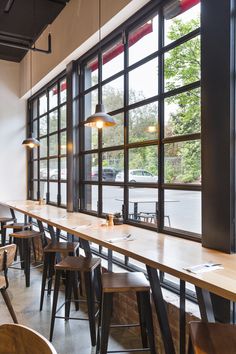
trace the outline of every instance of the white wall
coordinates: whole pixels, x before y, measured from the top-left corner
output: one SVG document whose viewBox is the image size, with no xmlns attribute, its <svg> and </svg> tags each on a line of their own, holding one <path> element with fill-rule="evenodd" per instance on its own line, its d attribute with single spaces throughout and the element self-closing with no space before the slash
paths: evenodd
<svg viewBox="0 0 236 354">
<path fill-rule="evenodd" d="M 26 115 L 26 101 L 19 98 L 20 76 L 20 65 L 16 63 L 0 60 L 0 168 L 0 201 L 7 200 L 15 200 L 26 199 L 26 153 L 25 149 L 21 144 L 25 137 Z"/>
</svg>

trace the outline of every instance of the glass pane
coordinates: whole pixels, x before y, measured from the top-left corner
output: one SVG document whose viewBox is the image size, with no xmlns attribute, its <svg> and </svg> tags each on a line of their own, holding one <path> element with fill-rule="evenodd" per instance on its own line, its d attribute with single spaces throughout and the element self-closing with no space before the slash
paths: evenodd
<svg viewBox="0 0 236 354">
<path fill-rule="evenodd" d="M 114 80 L 103 86 L 102 91 L 102 101 L 105 106 L 105 108 L 106 112 L 110 112 L 120 108 L 123 107 L 124 103 L 124 78 L 123 76 Z"/>
<path fill-rule="evenodd" d="M 46 115 L 42 117 L 41 117 L 39 121 L 39 123 L 40 127 L 39 125 L 40 136 L 46 135 L 47 133 L 47 117 Z"/>
<path fill-rule="evenodd" d="M 55 159 L 50 159 L 49 162 L 49 178 L 52 179 L 56 179 L 54 180 L 58 179 L 58 160 L 57 158 Z"/>
<path fill-rule="evenodd" d="M 58 187 L 58 183 L 56 182 L 50 182 L 49 185 L 49 201 L 53 203 L 57 203 Z"/>
<path fill-rule="evenodd" d="M 43 96 L 39 97 L 39 115 L 41 115 L 47 112 L 47 97 L 45 93 Z"/>
<path fill-rule="evenodd" d="M 97 181 L 98 179 L 98 154 L 86 154 L 84 158 L 84 165 L 85 163 L 84 170 L 84 179 L 86 180 L 90 180 Z"/>
<path fill-rule="evenodd" d="M 50 156 L 54 155 L 58 155 L 58 135 L 56 134 L 49 136 L 49 154 Z"/>
<path fill-rule="evenodd" d="M 141 25 L 134 30 L 130 33 L 128 38 L 129 52 L 129 66 L 136 62 L 146 57 L 158 49 L 158 16 L 156 16 L 151 20 L 147 21 L 146 23 Z"/>
<path fill-rule="evenodd" d="M 67 139 L 66 132 L 62 132 L 60 135 L 60 141 L 61 139 L 60 144 L 61 142 L 60 154 L 62 155 L 67 153 Z"/>
<path fill-rule="evenodd" d="M 67 187 L 66 183 L 61 183 L 61 205 L 62 205 L 66 206 L 67 202 Z"/>
<path fill-rule="evenodd" d="M 125 144 L 124 143 L 124 118 L 123 114 L 119 114 L 114 116 L 113 117 L 116 123 L 116 125 L 112 127 L 109 127 L 109 129 L 102 129 L 102 146 L 105 147 L 121 145 Z"/>
<path fill-rule="evenodd" d="M 47 182 L 45 181 L 40 181 L 40 198 L 42 198 L 46 200 L 47 190 Z"/>
<path fill-rule="evenodd" d="M 66 79 L 63 79 L 60 83 L 60 103 L 66 102 L 67 96 L 67 86 Z"/>
<path fill-rule="evenodd" d="M 49 108 L 50 110 L 57 106 L 58 104 L 58 89 L 56 84 L 52 89 L 49 90 Z"/>
<path fill-rule="evenodd" d="M 98 197 L 98 186 L 89 185 L 85 185 L 85 207 L 84 205 L 85 210 L 90 211 L 97 211 Z"/>
<path fill-rule="evenodd" d="M 36 200 L 38 199 L 37 195 L 38 189 L 38 182 L 34 181 L 36 182 L 33 182 L 33 199 Z"/>
<path fill-rule="evenodd" d="M 37 99 L 35 99 L 32 104 L 33 108 L 33 118 L 36 118 L 38 116 L 37 107 L 37 101 L 38 103 Z"/>
<path fill-rule="evenodd" d="M 38 135 L 38 120 L 34 120 L 33 123 L 33 131 L 34 137 L 36 137 L 37 139 Z"/>
<path fill-rule="evenodd" d="M 84 142 L 85 146 L 85 150 L 90 150 L 98 148 L 98 129 L 96 128 L 85 127 L 84 130 L 85 137 Z"/>
<path fill-rule="evenodd" d="M 52 112 L 49 115 L 49 133 L 51 133 L 58 130 L 58 111 L 56 110 Z"/>
<path fill-rule="evenodd" d="M 201 234 L 201 191 L 166 190 L 164 194 L 165 201 L 164 206 L 165 210 L 164 211 L 165 216 L 164 220 L 165 226 L 173 228 L 192 232 L 196 233 Z"/>
<path fill-rule="evenodd" d="M 174 89 L 194 82 L 200 80 L 200 37 L 198 36 L 176 47 L 165 54 L 164 66 L 165 80 L 165 89 L 166 91 Z"/>
<path fill-rule="evenodd" d="M 37 179 L 38 177 L 38 161 L 34 161 L 33 164 L 33 179 Z"/>
<path fill-rule="evenodd" d="M 61 158 L 61 180 L 66 180 L 67 178 L 67 163 L 66 158 Z"/>
<path fill-rule="evenodd" d="M 196 29 L 201 26 L 200 25 L 200 4 L 198 4 L 190 9 L 175 17 L 167 20 L 165 20 L 164 26 L 165 36 L 164 41 L 165 39 L 165 45 L 166 45 L 178 39 Z"/>
<path fill-rule="evenodd" d="M 135 148 L 129 149 L 129 182 L 152 183 L 158 183 L 158 146 L 148 146 L 146 147 Z"/>
<path fill-rule="evenodd" d="M 97 84 L 98 82 L 98 60 L 97 56 L 88 62 L 84 70 L 85 70 L 84 74 L 85 82 L 85 90 Z"/>
<path fill-rule="evenodd" d="M 129 111 L 129 143 L 157 139 L 158 137 L 158 103 L 150 103 L 152 104 L 145 105 Z"/>
<path fill-rule="evenodd" d="M 134 103 L 147 98 L 154 96 L 158 94 L 158 62 L 157 58 L 156 58 L 140 66 L 129 73 L 129 104 Z"/>
<path fill-rule="evenodd" d="M 165 101 L 165 137 L 168 137 L 178 135 L 188 134 L 200 132 L 200 95 L 200 88 L 193 90 L 169 97 Z"/>
<path fill-rule="evenodd" d="M 171 143 L 165 144 L 164 153 L 164 164 L 165 172 L 164 170 L 165 180 L 166 183 L 187 183 L 201 184 L 201 150 L 200 141 L 196 140 L 194 141 L 190 141 L 174 143 L 170 144 Z"/>
<path fill-rule="evenodd" d="M 47 179 L 48 177 L 47 161 L 48 160 L 41 160 L 39 161 L 40 167 L 40 179 Z"/>
<path fill-rule="evenodd" d="M 102 60 L 103 64 L 102 69 L 102 80 L 104 80 L 109 77 L 122 70 L 123 70 L 124 66 L 124 46 L 121 39 L 120 41 L 119 41 L 115 43 L 114 43 L 102 53 Z"/>
<path fill-rule="evenodd" d="M 124 170 L 124 152 L 122 149 L 121 151 L 117 150 L 119 151 L 114 151 L 104 152 L 102 155 L 102 181 L 115 182 L 117 173 Z"/>
<path fill-rule="evenodd" d="M 46 157 L 47 155 L 47 138 L 44 138 L 40 139 L 40 157 L 43 158 L 41 157 Z"/>
<path fill-rule="evenodd" d="M 135 222 L 152 224 L 153 226 L 157 226 L 158 214 L 158 189 L 148 188 L 130 188 L 129 191 L 128 218 Z"/>
<path fill-rule="evenodd" d="M 103 196 L 103 213 L 118 213 L 122 216 L 123 195 L 123 192 L 124 194 L 123 188 L 112 186 L 103 186 L 102 190 Z"/>
<path fill-rule="evenodd" d="M 66 128 L 67 124 L 66 119 L 66 105 L 65 105 L 61 107 L 60 110 L 60 129 L 62 129 Z"/>
<path fill-rule="evenodd" d="M 33 151 L 32 150 L 33 158 L 34 159 L 38 159 L 38 157 L 39 147 L 32 149 Z"/>
</svg>

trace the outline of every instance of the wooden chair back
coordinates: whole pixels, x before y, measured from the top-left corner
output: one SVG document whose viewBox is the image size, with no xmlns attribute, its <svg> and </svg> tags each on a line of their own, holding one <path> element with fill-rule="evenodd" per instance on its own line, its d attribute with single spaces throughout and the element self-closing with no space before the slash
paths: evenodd
<svg viewBox="0 0 236 354">
<path fill-rule="evenodd" d="M 5 324 L 0 326 L 0 354 L 58 354 L 53 346 L 47 339 L 37 332 L 25 326 L 17 324 Z"/>
<path fill-rule="evenodd" d="M 16 246 L 15 244 L 11 244 L 9 245 L 5 245 L 7 246 L 0 247 L 0 271 L 6 271 L 9 266 L 13 263 L 15 255 L 16 250 Z"/>
</svg>

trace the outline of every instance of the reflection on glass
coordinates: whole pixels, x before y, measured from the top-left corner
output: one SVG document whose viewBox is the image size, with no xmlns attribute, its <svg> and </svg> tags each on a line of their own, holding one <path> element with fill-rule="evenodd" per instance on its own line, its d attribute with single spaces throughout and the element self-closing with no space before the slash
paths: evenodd
<svg viewBox="0 0 236 354">
<path fill-rule="evenodd" d="M 66 132 L 62 132 L 60 135 L 60 141 L 61 139 L 60 144 L 61 142 L 60 153 L 61 155 L 66 154 L 67 150 L 67 139 Z"/>
<path fill-rule="evenodd" d="M 124 193 L 123 188 L 112 186 L 103 186 L 102 190 L 103 196 L 103 213 L 120 213 L 122 216 L 122 212 L 123 198 L 124 198 L 123 193 Z"/>
<path fill-rule="evenodd" d="M 39 161 L 40 167 L 40 179 L 47 179 L 48 175 L 47 162 L 47 160 L 41 160 Z"/>
<path fill-rule="evenodd" d="M 64 103 L 66 101 L 67 97 L 67 90 L 66 79 L 63 79 L 60 83 L 60 103 Z"/>
<path fill-rule="evenodd" d="M 146 146 L 148 147 L 133 148 L 129 150 L 129 174 L 128 181 L 134 183 L 134 182 L 147 183 L 158 183 L 158 146 Z"/>
<path fill-rule="evenodd" d="M 165 204 L 164 202 L 165 223 L 164 225 L 172 228 L 196 233 L 201 234 L 201 191 L 165 190 L 164 196 Z M 167 216 L 169 217 L 169 222 L 167 217 Z"/>
<path fill-rule="evenodd" d="M 113 116 L 114 120 L 115 120 L 116 124 L 115 126 L 109 127 L 109 129 L 103 129 L 102 132 L 102 146 L 105 147 L 121 145 L 123 145 L 124 141 L 124 118 L 123 114 L 120 114 Z"/>
<path fill-rule="evenodd" d="M 164 65 L 165 86 L 165 90 L 168 91 L 194 82 L 200 80 L 200 35 L 176 47 L 169 51 L 165 54 Z"/>
<path fill-rule="evenodd" d="M 62 158 L 61 159 L 61 180 L 66 180 L 67 178 L 67 168 L 66 157 Z"/>
<path fill-rule="evenodd" d="M 60 129 L 62 129 L 66 128 L 67 124 L 66 123 L 66 105 L 63 105 L 60 109 Z"/>
<path fill-rule="evenodd" d="M 153 225 L 154 227 L 157 225 L 158 217 L 158 189 L 150 188 L 130 188 L 129 191 L 128 215 L 129 219 L 135 222 L 142 223 L 147 223 Z"/>
<path fill-rule="evenodd" d="M 49 154 L 50 156 L 54 155 L 58 155 L 58 135 L 56 134 L 52 134 L 54 135 L 49 136 Z"/>
<path fill-rule="evenodd" d="M 38 177 L 38 161 L 34 161 L 33 164 L 33 179 L 37 179 Z"/>
<path fill-rule="evenodd" d="M 182 183 L 201 184 L 201 150 L 200 141 L 196 140 L 195 141 L 191 141 L 171 143 L 165 144 L 164 153 L 164 174 L 166 183 Z"/>
<path fill-rule="evenodd" d="M 38 191 L 38 182 L 36 181 L 34 182 L 33 183 L 33 199 L 36 200 L 38 199 L 37 193 Z"/>
<path fill-rule="evenodd" d="M 47 97 L 45 93 L 44 96 L 43 94 L 40 98 L 39 96 L 39 115 L 41 115 L 47 112 Z"/>
<path fill-rule="evenodd" d="M 46 115 L 42 117 L 41 117 L 39 121 L 39 126 L 40 136 L 46 135 L 47 133 L 47 117 Z"/>
<path fill-rule="evenodd" d="M 58 112 L 59 111 L 55 110 L 49 114 L 49 133 L 51 133 L 57 130 L 58 130 Z"/>
<path fill-rule="evenodd" d="M 38 120 L 37 119 L 33 121 L 33 133 L 35 138 L 39 137 L 38 136 Z"/>
<path fill-rule="evenodd" d="M 123 172 L 124 168 L 124 151 L 122 150 L 118 150 L 116 151 L 112 151 L 104 152 L 102 155 L 102 180 L 108 182 L 112 182 L 116 181 L 116 176 L 119 172 Z"/>
<path fill-rule="evenodd" d="M 88 62 L 84 70 L 84 75 L 85 83 L 84 81 L 85 87 L 85 89 L 87 89 L 97 84 L 98 82 L 98 60 L 97 56 Z"/>
<path fill-rule="evenodd" d="M 58 160 L 57 158 L 55 159 L 49 159 L 49 177 L 50 179 L 54 179 L 54 180 L 58 179 Z"/>
<path fill-rule="evenodd" d="M 47 138 L 41 138 L 40 141 L 40 155 L 41 159 L 42 157 L 46 157 L 47 155 Z"/>
<path fill-rule="evenodd" d="M 150 140 L 157 139 L 158 137 L 158 103 L 150 103 L 152 104 L 145 105 L 129 111 L 129 143 L 134 142 Z"/>
<path fill-rule="evenodd" d="M 164 27 L 165 35 L 164 40 L 166 45 L 178 39 L 183 36 L 200 27 L 200 4 L 193 6 L 192 8 L 173 18 L 168 20 L 165 20 Z"/>
<path fill-rule="evenodd" d="M 120 108 L 123 107 L 124 103 L 124 77 L 122 76 L 112 81 L 103 86 L 102 91 L 102 101 L 105 106 L 106 112 L 110 112 Z"/>
<path fill-rule="evenodd" d="M 56 203 L 57 203 L 58 189 L 58 183 L 56 182 L 49 182 L 49 202 Z"/>
<path fill-rule="evenodd" d="M 38 114 L 37 109 L 37 99 L 35 99 L 32 104 L 33 108 L 33 119 L 37 117 Z"/>
<path fill-rule="evenodd" d="M 90 211 L 97 211 L 98 197 L 98 186 L 90 185 L 85 185 L 85 204 L 84 206 L 85 210 Z"/>
<path fill-rule="evenodd" d="M 98 154 L 86 154 L 84 160 L 85 165 L 84 168 L 84 179 L 90 181 L 90 180 L 97 181 L 98 181 Z"/>
<path fill-rule="evenodd" d="M 57 85 L 56 85 L 51 89 L 49 91 L 49 108 L 50 110 L 57 106 L 58 102 L 58 94 L 57 96 L 58 92 Z"/>
<path fill-rule="evenodd" d="M 104 80 L 122 70 L 123 70 L 124 66 L 124 46 L 122 42 L 122 40 L 118 41 L 119 42 L 114 43 L 102 53 L 102 64 L 103 62 L 102 71 L 102 79 Z"/>
<path fill-rule="evenodd" d="M 146 57 L 157 50 L 158 50 L 158 16 L 156 16 L 151 20 L 150 20 L 136 28 L 131 32 L 130 31 L 128 39 L 129 51 L 129 66 L 136 62 Z"/>
<path fill-rule="evenodd" d="M 66 206 L 67 202 L 67 188 L 66 183 L 61 183 L 61 205 Z"/>
<path fill-rule="evenodd" d="M 187 134 L 196 133 L 200 132 L 200 90 L 199 88 L 186 92 L 173 96 L 166 98 L 165 103 L 165 137 Z"/>
<path fill-rule="evenodd" d="M 47 190 L 47 182 L 45 181 L 40 181 L 40 198 L 42 198 L 46 200 Z"/>
<path fill-rule="evenodd" d="M 154 96 L 158 94 L 158 62 L 157 58 L 155 58 L 133 70 L 129 74 L 129 104 L 134 103 L 147 98 Z"/>
</svg>

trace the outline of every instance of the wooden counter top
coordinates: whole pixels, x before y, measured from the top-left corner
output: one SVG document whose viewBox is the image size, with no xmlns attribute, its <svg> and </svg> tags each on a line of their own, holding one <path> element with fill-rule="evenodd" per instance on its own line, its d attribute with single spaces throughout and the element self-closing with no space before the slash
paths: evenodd
<svg viewBox="0 0 236 354">
<path fill-rule="evenodd" d="M 69 213 L 64 209 L 47 205 L 38 205 L 38 202 L 30 201 L 7 201 L 1 203 L 27 215 L 40 220 L 65 231 L 130 257 L 152 267 L 168 273 L 178 278 L 186 281 L 230 300 L 236 301 L 236 254 L 227 254 L 217 251 L 204 248 L 199 243 L 163 234 L 124 224 L 112 227 L 100 226 L 105 220 L 81 213 Z M 210 261 L 222 264 L 224 269 L 215 270 L 210 272 L 197 275 L 184 270 L 186 267 L 203 263 Z M 134 236 L 134 241 L 120 241 L 113 243 L 108 242 L 109 239 L 116 238 L 120 238 L 128 234 Z"/>
</svg>

